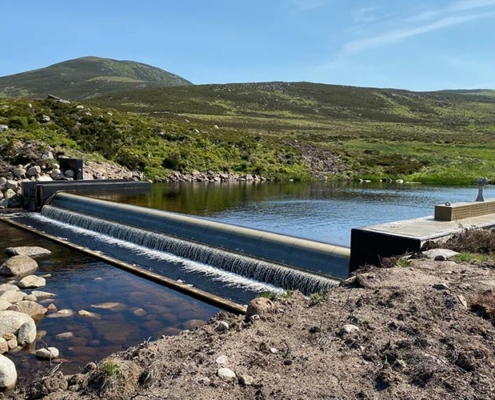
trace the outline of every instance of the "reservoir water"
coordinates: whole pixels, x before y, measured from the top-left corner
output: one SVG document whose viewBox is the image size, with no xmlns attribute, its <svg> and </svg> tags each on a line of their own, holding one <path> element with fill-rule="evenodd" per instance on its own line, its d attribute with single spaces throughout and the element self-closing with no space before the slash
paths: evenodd
<svg viewBox="0 0 495 400">
<path fill-rule="evenodd" d="M 151 338 L 176 334 L 184 329 L 191 329 L 217 312 L 216 308 L 134 276 L 33 235 L 1 223 L 0 252 L 7 247 L 26 245 L 37 245 L 50 249 L 53 254 L 40 259 L 37 274 L 52 274 L 43 290 L 55 293 L 56 297 L 45 302 L 45 306 L 52 303 L 59 309 L 72 309 L 75 315 L 63 318 L 46 317 L 38 322 L 38 330 L 46 333 L 37 343 L 35 347 L 54 346 L 61 350 L 61 360 L 52 363 L 36 360 L 32 348 L 9 354 L 18 367 L 21 382 L 26 382 L 39 370 L 49 371 L 58 366 L 66 373 L 78 372 L 87 362 L 98 360 L 111 353 Z M 195 215 L 244 226 L 348 246 L 351 228 L 432 215 L 435 205 L 450 202 L 473 201 L 477 195 L 477 187 L 436 187 L 415 185 L 378 184 L 276 183 L 211 184 L 201 183 L 195 184 L 153 185 L 150 195 L 130 196 L 125 194 L 99 197 L 115 201 Z M 165 255 L 144 254 L 142 249 L 132 249 L 131 262 L 139 263 L 139 257 L 149 257 L 152 263 L 164 262 L 165 268 L 173 267 L 176 279 L 187 279 L 188 274 L 202 274 L 209 277 L 203 284 L 221 287 L 226 284 L 225 292 L 237 301 L 246 303 L 259 292 L 270 288 L 239 280 L 234 276 L 220 278 L 214 270 L 204 271 L 208 267 Z M 54 224 L 51 231 L 63 237 L 69 236 L 68 227 Z M 99 318 L 82 318 L 76 314 L 81 309 L 97 313 Z M 102 238 L 84 238 L 80 242 L 101 240 L 101 246 L 119 245 Z M 99 307 L 103 304 L 113 302 L 123 304 L 114 311 Z M 495 197 L 495 190 L 488 186 L 485 190 L 485 198 Z M 53 223 L 41 220 L 40 224 L 47 227 Z"/>
</svg>

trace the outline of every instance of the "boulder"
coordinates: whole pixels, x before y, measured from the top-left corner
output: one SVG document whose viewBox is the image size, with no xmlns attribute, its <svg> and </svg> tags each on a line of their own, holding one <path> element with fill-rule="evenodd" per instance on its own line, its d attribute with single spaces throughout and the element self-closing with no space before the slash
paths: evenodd
<svg viewBox="0 0 495 400">
<path fill-rule="evenodd" d="M 9 350 L 7 342 L 3 337 L 0 337 L 0 354 L 3 354 L 8 352 Z"/>
<path fill-rule="evenodd" d="M 8 130 L 9 129 L 8 125 L 2 124 L 0 124 L 0 132 L 4 132 Z"/>
<path fill-rule="evenodd" d="M 41 167 L 37 165 L 36 165 L 27 169 L 26 174 L 27 177 L 31 177 L 40 175 L 41 173 Z"/>
<path fill-rule="evenodd" d="M 29 315 L 16 311 L 6 310 L 4 311 L 0 311 L 0 337 L 2 337 L 6 334 L 18 334 L 20 330 L 21 326 L 25 325 L 22 330 L 22 338 L 19 339 L 19 344 L 23 345 L 27 343 L 32 343 L 36 338 L 36 326 L 34 321 Z"/>
<path fill-rule="evenodd" d="M 23 289 L 32 288 L 37 288 L 44 287 L 46 284 L 46 280 L 43 278 L 39 277 L 35 275 L 28 275 L 23 278 L 18 282 L 18 286 Z"/>
<path fill-rule="evenodd" d="M 14 256 L 5 261 L 0 267 L 0 275 L 9 276 L 13 276 L 24 275 L 29 274 L 35 271 L 38 267 L 37 262 L 30 257 L 22 255 L 17 255 L 19 256 Z"/>
<path fill-rule="evenodd" d="M 19 345 L 23 346 L 27 344 L 33 343 L 36 339 L 37 336 L 36 325 L 34 325 L 30 322 L 25 322 L 27 323 L 22 324 L 17 333 L 17 340 Z"/>
<path fill-rule="evenodd" d="M 15 365 L 10 359 L 0 354 L 0 389 L 10 389 L 14 388 L 17 380 L 17 373 Z"/>
<path fill-rule="evenodd" d="M 5 186 L 7 190 L 10 189 L 16 191 L 18 187 L 18 182 L 14 180 L 8 180 L 5 182 Z"/>
<path fill-rule="evenodd" d="M 26 173 L 26 169 L 21 166 L 13 169 L 12 174 L 13 172 L 14 177 L 18 178 L 23 177 Z"/>
<path fill-rule="evenodd" d="M 4 335 L 4 338 L 6 341 L 8 349 L 8 351 L 11 351 L 15 349 L 19 346 L 18 344 L 16 335 L 12 333 L 8 333 Z"/>
<path fill-rule="evenodd" d="M 16 303 L 23 300 L 25 295 L 23 292 L 17 291 L 7 291 L 0 295 L 0 300 L 2 300 L 11 303 Z"/>
<path fill-rule="evenodd" d="M 5 284 L 0 284 L 0 294 L 3 294 L 4 292 L 11 291 L 17 291 L 21 290 L 16 285 L 8 283 L 3 283 Z"/>
<path fill-rule="evenodd" d="M 16 196 L 16 192 L 12 189 L 8 188 L 4 193 L 4 199 L 10 200 Z"/>
<path fill-rule="evenodd" d="M 41 316 L 47 312 L 47 308 L 33 301 L 26 300 L 22 300 L 7 309 L 13 311 L 21 312 L 28 315 L 32 317 Z"/>
<path fill-rule="evenodd" d="M 0 311 L 2 311 L 8 309 L 12 304 L 9 302 L 5 300 L 0 298 Z"/>
</svg>

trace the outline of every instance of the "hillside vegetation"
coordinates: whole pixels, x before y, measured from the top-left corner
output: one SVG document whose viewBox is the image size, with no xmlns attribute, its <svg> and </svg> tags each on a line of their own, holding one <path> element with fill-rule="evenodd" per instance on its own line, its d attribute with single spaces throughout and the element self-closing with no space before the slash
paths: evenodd
<svg viewBox="0 0 495 400">
<path fill-rule="evenodd" d="M 48 67 L 8 76 L 0 77 L 0 97 L 7 98 L 44 98 L 49 94 L 65 98 L 78 99 L 84 99 L 115 92 L 155 87 L 181 85 L 190 85 L 190 82 L 176 75 L 152 66 L 131 61 L 120 61 L 111 59 L 95 57 L 83 57 L 52 65 Z"/>
<path fill-rule="evenodd" d="M 10 129 L 1 146 L 3 157 L 14 162 L 16 158 L 6 152 L 16 140 L 32 141 L 60 148 L 67 153 L 92 158 L 104 158 L 133 169 L 142 170 L 149 179 L 163 180 L 173 171 L 189 172 L 193 170 L 256 174 L 275 179 L 388 179 L 440 184 L 472 184 L 483 175 L 495 181 L 495 97 L 488 91 L 411 92 L 402 90 L 363 88 L 307 83 L 268 82 L 264 83 L 213 85 L 188 85 L 119 92 L 68 104 L 54 100 L 31 101 L 31 109 L 27 100 L 0 100 L 0 124 L 8 125 Z M 77 98 L 78 92 L 68 87 L 69 101 Z M 50 116 L 50 122 L 43 122 L 43 115 Z M 93 83 L 100 88 L 101 82 L 97 79 Z"/>
<path fill-rule="evenodd" d="M 115 107 L 123 111 L 165 119 L 179 115 L 191 121 L 214 124 L 235 130 L 236 135 L 259 135 L 277 146 L 284 143 L 303 152 L 310 146 L 335 155 L 348 166 L 344 172 L 331 176 L 346 177 L 404 179 L 427 183 L 441 183 L 445 184 L 472 183 L 480 176 L 492 177 L 495 173 L 495 97 L 483 93 L 472 92 L 468 95 L 454 91 L 418 93 L 401 90 L 364 88 L 305 83 L 270 82 L 266 83 L 186 86 L 115 94 L 92 100 L 101 106 Z M 312 160 L 313 168 L 320 160 Z"/>
<path fill-rule="evenodd" d="M 41 150 L 49 147 L 73 157 L 83 158 L 96 161 L 106 159 L 134 170 L 143 171 L 148 179 L 165 180 L 171 171 L 209 170 L 266 175 L 274 179 L 308 179 L 312 174 L 302 159 L 300 151 L 257 134 L 240 134 L 232 129 L 216 128 L 201 122 L 187 122 L 182 118 L 171 117 L 167 119 L 131 114 L 74 103 L 67 104 L 51 99 L 33 101 L 0 99 L 0 124 L 10 127 L 0 138 L 0 159 L 10 165 L 24 164 L 30 161 L 28 157 L 17 150 L 19 141 Z"/>
</svg>

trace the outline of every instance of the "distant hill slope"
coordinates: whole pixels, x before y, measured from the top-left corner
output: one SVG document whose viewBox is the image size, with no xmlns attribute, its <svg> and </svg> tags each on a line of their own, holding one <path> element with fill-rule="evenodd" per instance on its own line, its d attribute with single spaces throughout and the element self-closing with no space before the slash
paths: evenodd
<svg viewBox="0 0 495 400">
<path fill-rule="evenodd" d="M 495 97 L 495 90 L 487 89 L 473 89 L 471 90 L 446 90 L 442 92 L 447 93 L 453 93 L 467 95 L 486 96 L 491 97 Z"/>
<path fill-rule="evenodd" d="M 486 120 L 491 123 L 495 117 L 495 98 L 473 92 L 470 96 L 453 91 L 431 92 L 413 92 L 404 90 L 369 88 L 322 84 L 303 82 L 290 83 L 286 82 L 266 82 L 258 83 L 193 85 L 169 88 L 165 90 L 160 88 L 140 91 L 115 93 L 91 100 L 102 106 L 119 108 L 126 111 L 150 113 L 168 113 L 223 116 L 241 116 L 245 118 L 272 118 L 287 118 L 292 119 L 309 118 L 313 121 L 332 120 L 393 122 L 437 122 L 441 120 L 447 123 L 463 123 L 473 118 Z"/>
<path fill-rule="evenodd" d="M 192 85 L 189 81 L 179 76 L 149 65 L 131 61 L 120 61 L 111 59 L 95 57 L 83 57 L 52 65 L 48 67 L 4 77 L 0 77 L 0 97 L 22 98 L 43 98 L 50 94 L 69 99 L 87 99 L 116 92 L 167 86 Z"/>
</svg>

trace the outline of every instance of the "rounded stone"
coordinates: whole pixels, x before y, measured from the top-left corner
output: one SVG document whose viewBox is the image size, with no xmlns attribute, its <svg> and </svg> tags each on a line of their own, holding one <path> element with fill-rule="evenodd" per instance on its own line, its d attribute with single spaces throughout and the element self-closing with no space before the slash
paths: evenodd
<svg viewBox="0 0 495 400">
<path fill-rule="evenodd" d="M 14 388 L 17 380 L 17 373 L 15 365 L 10 359 L 0 354 L 0 389 L 10 389 Z"/>
<path fill-rule="evenodd" d="M 229 368 L 220 368 L 217 373 L 218 376 L 222 379 L 228 381 L 236 379 L 236 375 L 234 371 L 233 371 Z"/>
<path fill-rule="evenodd" d="M 47 347 L 49 348 L 44 348 L 36 350 L 36 357 L 43 359 L 54 359 L 59 357 L 59 351 L 57 348 L 53 347 Z"/>
<path fill-rule="evenodd" d="M 25 275 L 34 272 L 38 268 L 38 264 L 35 260 L 28 256 L 20 255 L 16 255 L 18 256 L 13 256 L 4 262 L 0 267 L 0 275 L 11 276 Z"/>
</svg>

